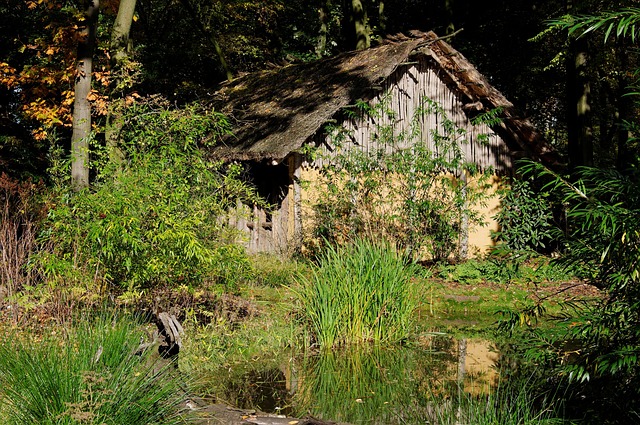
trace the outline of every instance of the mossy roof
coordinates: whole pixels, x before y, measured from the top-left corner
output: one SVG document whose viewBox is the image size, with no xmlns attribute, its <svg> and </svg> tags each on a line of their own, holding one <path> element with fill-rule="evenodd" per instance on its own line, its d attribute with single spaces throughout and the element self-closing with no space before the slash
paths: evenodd
<svg viewBox="0 0 640 425">
<path fill-rule="evenodd" d="M 360 99 L 367 100 L 376 94 L 376 89 L 399 67 L 409 63 L 419 57 L 429 61 L 439 70 L 438 74 L 463 104 L 463 110 L 470 116 L 500 107 L 502 122 L 491 127 L 505 140 L 516 156 L 528 156 L 553 164 L 559 163 L 556 154 L 528 119 L 519 116 L 513 105 L 460 53 L 433 32 L 423 33 L 413 31 L 410 36 L 399 35 L 388 39 L 378 47 L 341 54 L 333 57 L 302 64 L 297 64 L 245 75 L 227 84 L 214 95 L 215 108 L 226 114 L 233 123 L 234 134 L 226 138 L 215 150 L 215 155 L 222 158 L 240 160 L 281 160 L 298 149 L 340 110 Z"/>
</svg>

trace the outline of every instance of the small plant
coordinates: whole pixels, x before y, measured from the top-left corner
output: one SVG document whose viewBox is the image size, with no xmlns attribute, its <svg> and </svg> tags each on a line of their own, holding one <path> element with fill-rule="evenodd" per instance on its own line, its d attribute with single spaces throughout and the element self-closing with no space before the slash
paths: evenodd
<svg viewBox="0 0 640 425">
<path fill-rule="evenodd" d="M 308 271 L 307 265 L 294 259 L 284 259 L 278 256 L 261 254 L 251 257 L 252 273 L 251 280 L 257 284 L 265 286 L 276 287 L 289 287 L 293 285 L 300 274 Z"/>
<path fill-rule="evenodd" d="M 391 343 L 401 341 L 409 336 L 413 314 L 416 307 L 416 301 L 413 292 L 412 278 L 416 273 L 411 263 L 387 244 L 371 242 L 365 239 L 357 239 L 351 243 L 343 246 L 329 247 L 321 257 L 310 278 L 302 278 L 299 296 L 312 334 L 319 345 L 326 349 L 337 346 L 370 342 L 383 343 Z"/>
<path fill-rule="evenodd" d="M 357 235 L 365 235 L 370 238 L 390 240 L 415 259 L 445 260 L 453 256 L 465 255 L 461 246 L 468 228 L 482 224 L 483 218 L 474 208 L 485 200 L 490 170 L 479 170 L 476 165 L 466 160 L 461 145 L 467 143 L 467 132 L 454 123 L 439 104 L 425 98 L 404 129 L 396 127 L 394 117 L 385 99 L 373 107 L 362 101 L 350 114 L 353 119 L 369 118 L 373 123 L 371 147 L 366 149 L 347 145 L 351 143 L 349 131 L 341 126 L 328 126 L 327 132 L 335 149 L 324 158 L 328 165 L 323 169 L 324 195 L 313 207 L 316 214 L 314 238 L 333 244 L 348 241 Z M 421 123 L 427 116 L 435 116 L 440 124 L 428 134 L 422 134 Z"/>
<path fill-rule="evenodd" d="M 146 355 L 134 355 L 141 335 L 136 330 L 138 324 L 131 320 L 106 316 L 96 320 L 85 321 L 65 329 L 51 329 L 49 334 L 41 336 L 15 335 L 11 338 L 5 338 L 0 348 L 0 383 L 2 387 L 0 394 L 4 405 L 2 423 L 11 424 L 166 424 L 183 423 L 177 413 L 182 394 L 176 379 L 165 368 L 158 373 L 154 370 L 154 365 Z"/>
<path fill-rule="evenodd" d="M 447 281 L 452 281 L 472 285 L 483 282 L 489 276 L 483 273 L 482 264 L 475 260 L 469 260 L 458 264 L 452 265 L 441 266 L 440 270 L 439 277 Z"/>
</svg>

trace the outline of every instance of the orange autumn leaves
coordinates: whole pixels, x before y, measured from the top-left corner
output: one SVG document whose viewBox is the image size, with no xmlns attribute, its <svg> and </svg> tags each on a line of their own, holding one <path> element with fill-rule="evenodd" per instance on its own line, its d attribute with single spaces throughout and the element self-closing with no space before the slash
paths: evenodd
<svg viewBox="0 0 640 425">
<path fill-rule="evenodd" d="M 38 140 L 45 140 L 55 129 L 72 127 L 72 108 L 74 100 L 74 82 L 76 75 L 76 61 L 77 47 L 84 19 L 81 11 L 61 1 L 49 0 L 24 0 L 23 5 L 38 17 L 39 30 L 30 39 L 24 41 L 16 39 L 18 50 L 15 55 L 22 63 L 18 65 L 0 61 L 0 85 L 12 91 L 20 98 L 21 112 L 26 120 L 32 121 L 32 134 Z M 92 113 L 95 117 L 106 116 L 108 109 L 108 89 L 111 83 L 108 62 L 108 31 L 100 31 L 94 58 L 93 87 L 88 97 L 92 107 Z M 109 14 L 118 8 L 118 0 L 102 1 L 105 9 Z M 96 125 L 100 125 L 100 120 L 96 120 Z"/>
</svg>

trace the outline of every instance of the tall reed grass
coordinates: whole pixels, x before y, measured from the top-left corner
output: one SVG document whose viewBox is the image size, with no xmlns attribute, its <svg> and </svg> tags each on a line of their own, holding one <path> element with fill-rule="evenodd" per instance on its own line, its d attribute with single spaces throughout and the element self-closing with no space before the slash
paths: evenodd
<svg viewBox="0 0 640 425">
<path fill-rule="evenodd" d="M 0 347 L 0 399 L 3 407 L 0 413 L 0 423 L 7 424 L 175 424 L 185 422 L 178 415 L 178 405 L 182 395 L 177 380 L 165 369 L 159 373 L 154 371 L 154 365 L 148 357 L 133 354 L 139 344 L 139 327 L 133 320 L 104 318 L 98 320 L 84 321 L 68 328 L 47 330 L 45 335 L 14 335 L 4 340 Z"/>
<path fill-rule="evenodd" d="M 309 278 L 301 278 L 301 288 L 299 294 L 311 331 L 319 345 L 325 348 L 369 342 L 382 343 L 392 343 L 400 341 L 409 336 L 416 301 L 411 280 L 417 270 L 388 244 L 374 242 L 364 239 L 358 239 L 347 245 L 327 248 Z"/>
</svg>

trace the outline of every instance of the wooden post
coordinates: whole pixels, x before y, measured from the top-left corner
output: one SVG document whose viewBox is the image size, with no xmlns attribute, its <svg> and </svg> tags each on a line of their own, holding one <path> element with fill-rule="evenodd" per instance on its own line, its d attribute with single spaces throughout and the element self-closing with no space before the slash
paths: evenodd
<svg viewBox="0 0 640 425">
<path fill-rule="evenodd" d="M 460 182 L 462 185 L 461 193 L 463 200 L 461 215 L 461 225 L 459 239 L 459 251 L 458 253 L 459 259 L 464 260 L 468 258 L 469 232 L 469 222 L 467 194 L 467 188 L 468 180 L 466 171 L 462 170 L 460 174 Z"/>
<path fill-rule="evenodd" d="M 302 212 L 301 175 L 302 157 L 299 153 L 294 153 L 292 162 L 293 168 L 293 177 L 294 219 L 293 240 L 291 246 L 294 252 L 299 252 L 302 247 Z"/>
</svg>

